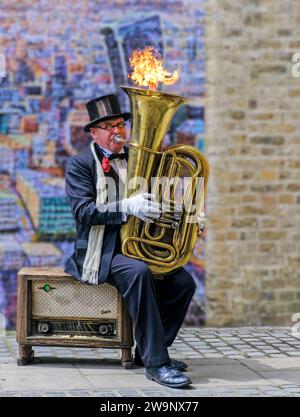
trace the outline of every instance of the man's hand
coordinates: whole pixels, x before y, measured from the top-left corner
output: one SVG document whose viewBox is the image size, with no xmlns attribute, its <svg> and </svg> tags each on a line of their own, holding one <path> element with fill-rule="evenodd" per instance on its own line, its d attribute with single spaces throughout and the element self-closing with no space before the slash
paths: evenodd
<svg viewBox="0 0 300 417">
<path fill-rule="evenodd" d="M 133 215 L 139 218 L 144 221 L 153 223 L 154 219 L 158 219 L 161 215 L 161 205 L 157 202 L 153 200 L 153 195 L 146 193 L 141 193 L 130 197 L 127 199 L 123 199 L 121 202 L 122 211 L 129 215 Z"/>
<path fill-rule="evenodd" d="M 206 224 L 205 226 L 205 222 L 206 222 L 205 212 L 201 212 L 197 218 L 198 228 L 198 236 L 199 236 L 204 232 Z"/>
</svg>

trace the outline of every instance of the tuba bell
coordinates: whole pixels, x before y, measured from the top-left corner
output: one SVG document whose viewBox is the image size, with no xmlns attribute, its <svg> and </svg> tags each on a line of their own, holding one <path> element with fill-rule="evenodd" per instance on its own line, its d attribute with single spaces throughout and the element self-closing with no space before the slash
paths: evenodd
<svg viewBox="0 0 300 417">
<path fill-rule="evenodd" d="M 153 274 L 167 274 L 184 265 L 189 259 L 194 248 L 197 237 L 197 216 L 203 211 L 205 194 L 209 169 L 207 160 L 202 153 L 192 146 L 184 145 L 174 145 L 161 152 L 162 143 L 174 114 L 183 103 L 187 102 L 184 97 L 155 91 L 129 87 L 121 87 L 129 96 L 132 115 L 131 137 L 125 194 L 127 198 L 138 191 L 150 192 L 156 196 L 156 200 L 163 204 L 168 209 L 153 223 L 144 222 L 136 217 L 130 216 L 127 223 L 121 226 L 121 247 L 123 255 L 146 262 Z M 140 189 L 140 178 L 144 178 L 148 189 Z"/>
</svg>

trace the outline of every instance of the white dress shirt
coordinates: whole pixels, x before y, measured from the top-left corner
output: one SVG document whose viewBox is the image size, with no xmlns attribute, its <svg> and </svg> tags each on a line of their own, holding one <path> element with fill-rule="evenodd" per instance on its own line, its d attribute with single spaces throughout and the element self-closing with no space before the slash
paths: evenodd
<svg viewBox="0 0 300 417">
<path fill-rule="evenodd" d="M 111 166 L 115 171 L 118 175 L 123 183 L 125 184 L 127 175 L 127 163 L 126 159 L 119 159 L 117 158 L 110 161 Z M 109 157 L 113 152 L 102 147 L 98 145 L 101 149 L 106 157 Z M 127 216 L 125 212 L 122 212 L 122 220 L 125 222 L 127 220 Z M 125 153 L 123 147 L 119 153 Z"/>
<path fill-rule="evenodd" d="M 116 172 L 124 184 L 125 184 L 127 175 L 127 163 L 126 159 L 119 159 L 117 158 L 110 161 L 112 167 Z M 102 147 L 98 145 L 101 149 L 106 157 L 109 157 L 113 152 Z M 122 148 L 120 152 L 119 151 L 120 154 L 124 153 L 124 149 Z"/>
</svg>

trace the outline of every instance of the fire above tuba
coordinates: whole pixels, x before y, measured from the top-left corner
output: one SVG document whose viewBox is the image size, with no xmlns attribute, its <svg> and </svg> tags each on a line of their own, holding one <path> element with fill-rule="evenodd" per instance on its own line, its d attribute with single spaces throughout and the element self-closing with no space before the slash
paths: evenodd
<svg viewBox="0 0 300 417">
<path fill-rule="evenodd" d="M 153 274 L 166 274 L 184 265 L 189 259 L 194 248 L 197 236 L 197 217 L 204 208 L 204 199 L 208 175 L 208 162 L 201 152 L 192 146 L 184 145 L 173 145 L 161 153 L 162 142 L 172 119 L 178 108 L 187 101 L 184 97 L 155 91 L 129 87 L 120 87 L 129 95 L 132 115 L 132 129 L 125 194 L 126 197 L 141 191 L 150 192 L 156 196 L 156 200 L 163 204 L 167 210 L 163 212 L 162 216 L 153 223 L 147 223 L 133 216 L 129 217 L 128 222 L 121 227 L 121 242 L 123 255 L 144 261 L 148 264 Z M 140 181 L 141 177 L 145 179 L 148 188 L 140 190 Z"/>
</svg>

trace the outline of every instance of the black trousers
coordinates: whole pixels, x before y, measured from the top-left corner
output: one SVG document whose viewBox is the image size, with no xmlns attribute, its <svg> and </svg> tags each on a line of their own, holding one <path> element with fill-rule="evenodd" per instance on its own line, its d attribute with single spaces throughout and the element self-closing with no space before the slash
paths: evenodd
<svg viewBox="0 0 300 417">
<path fill-rule="evenodd" d="M 145 366 L 156 366 L 169 362 L 169 357 L 167 347 L 171 346 L 180 328 L 186 314 L 189 305 L 195 291 L 196 286 L 192 277 L 186 270 L 182 268 L 173 273 L 164 277 L 164 279 L 154 279 L 148 267 L 144 262 L 126 257 L 119 253 L 113 256 L 110 269 L 110 274 L 107 282 L 116 287 L 123 297 L 128 310 L 132 318 L 134 326 L 134 334 L 138 350 Z"/>
</svg>

